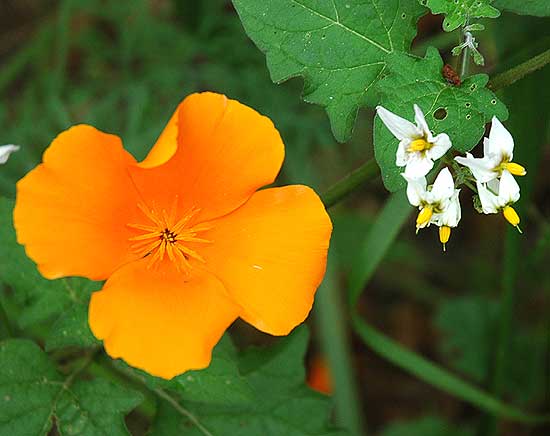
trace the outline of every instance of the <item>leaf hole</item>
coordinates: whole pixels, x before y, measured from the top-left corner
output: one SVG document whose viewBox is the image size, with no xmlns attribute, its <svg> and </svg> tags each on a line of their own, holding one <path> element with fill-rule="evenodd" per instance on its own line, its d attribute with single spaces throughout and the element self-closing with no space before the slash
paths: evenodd
<svg viewBox="0 0 550 436">
<path fill-rule="evenodd" d="M 466 116 L 466 120 L 470 120 L 471 118 L 471 114 L 467 114 Z"/>
<path fill-rule="evenodd" d="M 434 112 L 433 117 L 436 120 L 441 121 L 445 119 L 447 117 L 448 113 L 446 109 L 447 108 L 440 107 Z"/>
<path fill-rule="evenodd" d="M 497 101 L 496 99 L 492 99 L 491 102 L 491 104 L 496 105 Z"/>
<path fill-rule="evenodd" d="M 471 107 L 471 103 L 470 102 L 466 102 L 465 105 L 466 108 L 470 108 Z"/>
<path fill-rule="evenodd" d="M 472 84 L 470 87 L 470 90 L 473 91 L 477 88 L 477 85 L 476 84 Z"/>
<path fill-rule="evenodd" d="M 401 16 L 402 19 L 405 19 L 406 18 L 406 14 L 404 12 Z"/>
</svg>

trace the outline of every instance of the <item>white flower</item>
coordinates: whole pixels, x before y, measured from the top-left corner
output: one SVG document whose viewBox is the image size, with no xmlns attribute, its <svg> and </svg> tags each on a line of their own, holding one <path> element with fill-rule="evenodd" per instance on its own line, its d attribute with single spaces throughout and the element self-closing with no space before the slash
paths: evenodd
<svg viewBox="0 0 550 436">
<path fill-rule="evenodd" d="M 482 208 L 483 213 L 488 214 L 492 214 L 502 212 L 507 221 L 514 226 L 521 232 L 519 225 L 520 219 L 517 212 L 510 206 L 519 200 L 520 196 L 520 190 L 518 185 L 511 173 L 504 171 L 500 180 L 492 180 L 486 184 L 477 182 L 477 189 Z"/>
<path fill-rule="evenodd" d="M 418 207 L 420 211 L 417 217 L 416 224 L 417 230 L 433 224 L 437 225 L 439 229 L 440 240 L 444 248 L 450 237 L 451 229 L 457 226 L 461 218 L 461 211 L 459 199 L 459 189 L 455 189 L 454 181 L 448 168 L 444 168 L 437 176 L 433 185 L 427 188 L 426 177 L 416 178 L 410 178 L 404 173 L 401 175 L 408 181 L 407 192 L 407 196 L 411 205 Z"/>
<path fill-rule="evenodd" d="M 484 138 L 484 158 L 475 158 L 468 152 L 465 157 L 455 157 L 455 160 L 461 164 L 468 167 L 477 181 L 481 183 L 486 183 L 492 180 L 499 178 L 505 173 L 510 173 L 517 176 L 522 176 L 526 174 L 525 168 L 517 163 L 512 162 L 513 156 L 514 142 L 512 136 L 497 118 L 493 116 L 489 138 Z"/>
<path fill-rule="evenodd" d="M 18 151 L 20 147 L 15 145 L 2 145 L 4 146 L 0 146 L 0 164 L 5 164 L 7 161 L 11 153 Z"/>
<path fill-rule="evenodd" d="M 434 161 L 442 157 L 450 148 L 452 144 L 448 135 L 444 133 L 433 136 L 425 120 L 425 118 L 420 108 L 415 103 L 414 108 L 416 125 L 409 121 L 389 111 L 381 106 L 376 107 L 377 113 L 381 120 L 395 137 L 400 141 L 396 154 L 396 166 L 401 167 L 406 166 L 405 173 L 408 178 L 418 178 L 427 175 L 434 165 Z"/>
</svg>

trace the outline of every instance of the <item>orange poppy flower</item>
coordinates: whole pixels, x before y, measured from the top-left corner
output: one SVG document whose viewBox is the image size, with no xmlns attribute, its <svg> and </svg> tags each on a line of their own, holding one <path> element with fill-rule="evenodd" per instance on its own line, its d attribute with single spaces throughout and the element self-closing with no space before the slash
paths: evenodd
<svg viewBox="0 0 550 436">
<path fill-rule="evenodd" d="M 108 354 L 157 376 L 171 378 L 187 370 L 205 368 L 210 362 L 212 349 L 232 322 L 239 317 L 263 331 L 275 335 L 286 335 L 306 318 L 311 308 L 315 292 L 323 277 L 332 225 L 321 201 L 311 188 L 297 185 L 257 190 L 275 181 L 284 157 L 284 145 L 278 132 L 270 120 L 244 105 L 212 92 L 190 95 L 181 103 L 146 159 L 139 163 L 124 149 L 119 138 L 86 125 L 78 125 L 60 134 L 45 152 L 41 164 L 18 182 L 14 221 L 18 239 L 44 276 L 50 279 L 73 275 L 106 281 L 102 290 L 92 295 L 88 320 L 94 335 L 103 341 Z"/>
</svg>

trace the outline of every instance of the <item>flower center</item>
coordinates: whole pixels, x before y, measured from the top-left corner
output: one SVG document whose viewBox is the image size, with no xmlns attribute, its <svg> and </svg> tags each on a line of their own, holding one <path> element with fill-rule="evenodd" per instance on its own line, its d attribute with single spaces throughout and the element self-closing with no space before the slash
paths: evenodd
<svg viewBox="0 0 550 436">
<path fill-rule="evenodd" d="M 196 236 L 200 233 L 212 229 L 210 225 L 203 223 L 190 226 L 191 220 L 201 211 L 197 208 L 192 208 L 180 218 L 176 218 L 178 214 L 176 198 L 170 212 L 149 207 L 141 203 L 137 205 L 148 220 L 149 224 L 127 224 L 132 229 L 139 230 L 142 234 L 129 238 L 132 243 L 131 250 L 143 258 L 150 257 L 148 268 L 156 266 L 166 259 L 174 263 L 178 271 L 187 273 L 191 268 L 190 260 L 193 259 L 204 263 L 204 260 L 197 252 L 188 247 L 188 243 L 211 243 L 211 241 Z"/>
<path fill-rule="evenodd" d="M 409 153 L 410 152 L 421 152 L 426 151 L 432 148 L 434 144 L 431 143 L 427 141 L 423 138 L 418 138 L 420 139 L 413 140 L 410 144 L 408 148 Z"/>
<path fill-rule="evenodd" d="M 500 175 L 501 175 L 504 170 L 508 170 L 512 175 L 517 176 L 522 176 L 526 175 L 526 169 L 522 165 L 509 161 L 509 158 L 504 158 L 502 162 L 492 170 Z"/>
</svg>

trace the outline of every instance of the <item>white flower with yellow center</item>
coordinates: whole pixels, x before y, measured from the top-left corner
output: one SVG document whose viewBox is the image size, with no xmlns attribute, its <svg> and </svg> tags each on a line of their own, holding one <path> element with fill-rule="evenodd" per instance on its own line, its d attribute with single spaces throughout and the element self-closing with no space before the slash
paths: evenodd
<svg viewBox="0 0 550 436">
<path fill-rule="evenodd" d="M 461 219 L 461 211 L 459 199 L 459 194 L 460 190 L 455 188 L 454 180 L 448 168 L 444 168 L 440 172 L 431 186 L 427 186 L 427 182 L 425 177 L 415 178 L 410 178 L 404 173 L 401 175 L 408 181 L 407 190 L 407 196 L 410 204 L 420 209 L 416 222 L 417 231 L 432 224 L 438 225 L 440 240 L 444 248 L 450 237 L 451 232 L 451 228 L 456 227 Z"/>
<path fill-rule="evenodd" d="M 0 164 L 5 164 L 12 153 L 17 151 L 19 150 L 19 146 L 13 145 L 9 144 L 11 145 L 6 145 L 0 146 Z"/>
<path fill-rule="evenodd" d="M 396 165 L 399 167 L 405 167 L 405 175 L 409 178 L 418 178 L 427 175 L 434 165 L 434 161 L 440 158 L 450 149 L 452 144 L 448 135 L 443 133 L 434 136 L 430 130 L 427 124 L 422 110 L 415 103 L 414 108 L 416 125 L 409 121 L 389 111 L 381 106 L 376 108 L 378 116 L 394 136 L 400 141 L 396 154 Z"/>
<path fill-rule="evenodd" d="M 488 214 L 493 214 L 501 212 L 507 221 L 514 226 L 521 232 L 519 227 L 520 217 L 511 205 L 518 201 L 520 197 L 520 191 L 519 186 L 510 172 L 504 171 L 500 180 L 494 179 L 485 184 L 477 182 L 477 189 L 482 208 L 483 213 Z"/>
<path fill-rule="evenodd" d="M 476 180 L 481 183 L 486 183 L 492 180 L 500 178 L 503 174 L 508 173 L 517 176 L 523 176 L 527 173 L 524 167 L 516 163 L 512 162 L 513 156 L 514 142 L 510 133 L 495 116 L 493 118 L 489 138 L 484 138 L 484 154 L 483 158 L 475 158 L 468 152 L 465 157 L 455 157 L 456 161 L 470 169 Z"/>
</svg>

